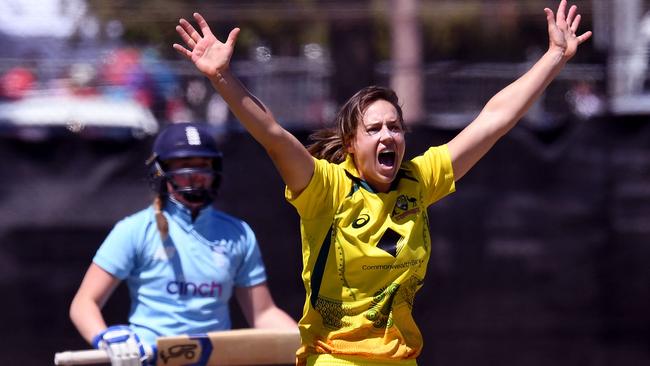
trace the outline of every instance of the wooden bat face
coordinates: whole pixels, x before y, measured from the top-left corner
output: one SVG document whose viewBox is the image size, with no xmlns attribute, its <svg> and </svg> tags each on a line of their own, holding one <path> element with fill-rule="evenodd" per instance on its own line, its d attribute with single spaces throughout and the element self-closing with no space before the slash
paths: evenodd
<svg viewBox="0 0 650 366">
<path fill-rule="evenodd" d="M 156 365 L 172 366 L 181 365 L 206 365 L 213 349 L 212 344 L 208 335 L 204 334 L 203 335 L 170 337 L 163 337 L 157 340 L 157 356 Z"/>
<path fill-rule="evenodd" d="M 164 337 L 158 338 L 156 366 L 205 365 L 250 365 L 295 364 L 295 353 L 300 345 L 300 338 L 297 330 L 268 329 L 240 329 L 236 330 L 184 336 Z"/>
</svg>

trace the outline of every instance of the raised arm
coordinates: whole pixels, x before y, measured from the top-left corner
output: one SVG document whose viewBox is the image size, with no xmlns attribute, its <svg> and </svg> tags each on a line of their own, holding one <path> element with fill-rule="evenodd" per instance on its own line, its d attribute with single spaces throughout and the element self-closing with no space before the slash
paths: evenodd
<svg viewBox="0 0 650 366">
<path fill-rule="evenodd" d="M 566 14 L 567 0 L 561 0 L 556 15 L 548 8 L 544 9 L 547 18 L 549 38 L 549 49 L 525 74 L 492 97 L 475 120 L 449 142 L 448 146 L 451 156 L 455 179 L 458 180 L 468 172 L 479 159 L 483 157 L 496 142 L 502 136 L 512 128 L 528 110 L 554 78 L 558 75 L 567 61 L 574 56 L 579 45 L 589 39 L 592 33 L 588 31 L 579 36 L 575 35 L 580 23 L 581 17 L 577 12 L 577 8 L 574 4 Z"/>
<path fill-rule="evenodd" d="M 200 33 L 186 19 L 180 19 L 176 29 L 186 46 L 176 44 L 172 45 L 176 50 L 194 63 L 198 70 L 204 74 L 227 103 L 235 116 L 255 139 L 264 147 L 274 163 L 284 181 L 292 192 L 299 193 L 306 187 L 310 180 L 314 170 L 313 159 L 304 146 L 294 136 L 279 125 L 269 109 L 246 89 L 230 69 L 230 61 L 239 32 L 239 28 L 232 29 L 225 43 L 220 42 L 213 34 L 205 19 L 199 13 L 194 13 L 194 17 L 200 30 Z"/>
</svg>

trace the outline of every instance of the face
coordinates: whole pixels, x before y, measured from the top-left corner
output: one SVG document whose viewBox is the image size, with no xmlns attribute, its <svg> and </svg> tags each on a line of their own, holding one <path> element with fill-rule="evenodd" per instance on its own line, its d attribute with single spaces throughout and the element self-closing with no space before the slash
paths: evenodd
<svg viewBox="0 0 650 366">
<path fill-rule="evenodd" d="M 210 158 L 194 157 L 190 158 L 172 159 L 165 162 L 167 173 L 169 177 L 167 184 L 167 189 L 176 200 L 192 210 L 196 210 L 205 204 L 202 202 L 193 202 L 189 201 L 180 193 L 176 190 L 186 187 L 210 190 L 214 179 L 212 168 L 212 162 Z M 184 169 L 195 169 L 186 171 Z"/>
<path fill-rule="evenodd" d="M 377 100 L 368 106 L 363 115 L 362 122 L 358 124 L 356 134 L 348 149 L 348 153 L 353 154 L 354 162 L 361 178 L 367 182 L 376 190 L 380 192 L 387 192 L 396 176 L 403 158 L 405 149 L 404 130 L 396 109 L 391 103 L 385 100 Z"/>
</svg>

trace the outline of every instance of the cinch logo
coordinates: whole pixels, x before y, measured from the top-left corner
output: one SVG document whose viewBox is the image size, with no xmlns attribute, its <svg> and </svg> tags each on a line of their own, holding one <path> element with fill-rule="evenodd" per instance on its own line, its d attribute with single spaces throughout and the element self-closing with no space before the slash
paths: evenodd
<svg viewBox="0 0 650 366">
<path fill-rule="evenodd" d="M 222 285 L 213 281 L 210 283 L 203 283 L 197 284 L 192 282 L 176 281 L 172 281 L 167 284 L 166 289 L 168 293 L 173 295 L 178 294 L 183 296 L 220 297 L 222 293 Z"/>
</svg>

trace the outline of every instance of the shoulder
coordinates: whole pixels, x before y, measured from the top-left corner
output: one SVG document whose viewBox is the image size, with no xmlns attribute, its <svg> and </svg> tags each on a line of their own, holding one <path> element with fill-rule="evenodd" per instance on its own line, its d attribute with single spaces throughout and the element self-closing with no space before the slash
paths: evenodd
<svg viewBox="0 0 650 366">
<path fill-rule="evenodd" d="M 131 214 L 123 218 L 117 222 L 116 226 L 126 226 L 130 227 L 134 226 L 137 227 L 147 223 L 155 220 L 154 215 L 153 207 L 150 206 L 146 208 Z"/>
<path fill-rule="evenodd" d="M 252 233 L 252 230 L 247 222 L 239 218 L 215 208 L 210 208 L 210 214 L 211 221 L 216 225 L 220 225 L 224 228 L 245 233 Z"/>
<path fill-rule="evenodd" d="M 287 189 L 285 191 L 285 197 L 298 211 L 299 215 L 303 218 L 310 218 L 335 211 L 341 200 L 345 198 L 352 186 L 352 180 L 348 177 L 345 163 L 336 164 L 326 160 L 314 158 L 315 166 L 313 175 L 307 187 L 300 193 L 297 196 Z"/>
<path fill-rule="evenodd" d="M 332 183 L 344 177 L 346 171 L 345 167 L 345 163 L 333 163 L 324 159 L 313 158 L 314 162 L 314 172 L 310 183 L 321 184 L 328 182 Z"/>
<path fill-rule="evenodd" d="M 426 151 L 412 159 L 411 162 L 415 164 L 422 164 L 422 160 L 433 159 L 450 159 L 450 155 L 447 144 L 429 147 Z"/>
<path fill-rule="evenodd" d="M 123 218 L 116 223 L 111 231 L 114 235 L 116 234 L 127 235 L 135 237 L 143 235 L 155 225 L 155 219 L 152 206 L 129 215 Z"/>
<path fill-rule="evenodd" d="M 116 223 L 112 230 L 104 240 L 97 252 L 93 260 L 96 263 L 106 270 L 120 278 L 125 278 L 131 267 L 139 257 L 144 247 L 149 243 L 155 234 L 155 226 L 151 224 L 151 221 L 149 217 L 153 215 L 153 210 L 145 209 L 125 217 Z"/>
<path fill-rule="evenodd" d="M 425 192 L 425 200 L 427 205 L 436 201 L 450 193 L 455 191 L 455 182 L 451 158 L 447 144 L 431 147 L 421 155 L 414 158 L 405 165 L 410 169 L 409 171 L 423 186 Z"/>
<path fill-rule="evenodd" d="M 429 148 L 422 154 L 403 164 L 404 167 L 412 171 L 427 171 L 431 170 L 438 171 L 445 171 L 451 169 L 451 157 L 446 144 L 443 145 L 435 146 Z"/>
<path fill-rule="evenodd" d="M 291 202 L 300 197 L 311 196 L 322 197 L 324 190 L 334 189 L 335 190 L 346 175 L 346 171 L 342 163 L 338 164 L 330 162 L 324 159 L 319 159 L 312 157 L 314 161 L 314 171 L 310 181 L 303 191 L 296 195 L 287 188 L 285 194 L 286 198 Z M 327 194 L 331 194 L 329 191 Z"/>
</svg>

